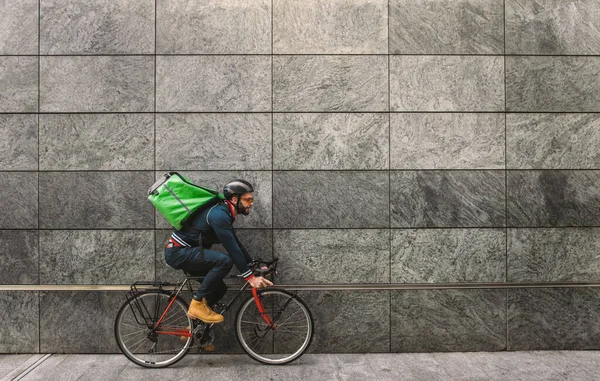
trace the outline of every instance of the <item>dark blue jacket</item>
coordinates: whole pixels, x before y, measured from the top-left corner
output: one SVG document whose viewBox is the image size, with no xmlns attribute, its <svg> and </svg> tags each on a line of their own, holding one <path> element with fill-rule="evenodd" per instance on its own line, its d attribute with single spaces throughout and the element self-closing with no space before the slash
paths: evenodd
<svg viewBox="0 0 600 381">
<path fill-rule="evenodd" d="M 194 247 L 199 246 L 208 249 L 214 244 L 219 243 L 223 245 L 230 256 L 233 262 L 242 275 L 246 278 L 252 273 L 247 264 L 253 260 L 236 235 L 232 225 L 234 220 L 229 207 L 227 203 L 222 202 L 209 206 L 197 211 L 185 222 L 180 230 L 175 230 L 171 238 L 185 246 L 189 246 Z"/>
</svg>

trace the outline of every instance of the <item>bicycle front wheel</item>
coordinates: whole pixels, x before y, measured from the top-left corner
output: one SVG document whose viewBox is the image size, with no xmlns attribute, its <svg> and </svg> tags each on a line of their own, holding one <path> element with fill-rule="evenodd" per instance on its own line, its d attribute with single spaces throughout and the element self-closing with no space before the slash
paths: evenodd
<svg viewBox="0 0 600 381">
<path fill-rule="evenodd" d="M 297 359 L 304 353 L 310 344 L 313 334 L 313 318 L 305 303 L 297 296 L 285 290 L 268 288 L 257 290 L 262 312 L 255 302 L 254 298 L 249 298 L 240 308 L 236 317 L 236 330 L 238 339 L 243 349 L 254 359 L 262 363 L 273 365 L 288 363 Z"/>
<path fill-rule="evenodd" d="M 182 334 L 189 333 L 193 323 L 187 316 L 187 304 L 178 296 L 173 300 L 169 293 L 152 291 L 138 294 L 121 307 L 116 317 L 114 330 L 117 343 L 123 354 L 131 361 L 144 367 L 159 368 L 175 364 L 185 356 L 193 343 L 193 337 L 182 336 Z"/>
</svg>

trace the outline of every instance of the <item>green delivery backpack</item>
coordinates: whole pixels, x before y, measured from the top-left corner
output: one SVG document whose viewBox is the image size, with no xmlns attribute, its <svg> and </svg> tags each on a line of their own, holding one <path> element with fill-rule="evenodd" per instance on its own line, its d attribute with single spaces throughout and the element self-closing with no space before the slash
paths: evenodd
<svg viewBox="0 0 600 381">
<path fill-rule="evenodd" d="M 211 189 L 195 185 L 191 180 L 176 172 L 169 172 L 164 178 L 157 181 L 148 191 L 148 199 L 167 220 L 171 225 L 177 229 L 181 229 L 183 223 L 187 219 L 197 210 L 203 206 L 211 204 L 224 199 L 223 194 Z"/>
</svg>

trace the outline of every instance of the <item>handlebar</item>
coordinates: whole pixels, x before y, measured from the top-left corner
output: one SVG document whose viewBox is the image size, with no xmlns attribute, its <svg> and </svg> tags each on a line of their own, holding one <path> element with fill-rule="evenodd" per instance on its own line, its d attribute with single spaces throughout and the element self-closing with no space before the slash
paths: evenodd
<svg viewBox="0 0 600 381">
<path fill-rule="evenodd" d="M 265 261 L 259 258 L 249 264 L 255 276 L 265 276 L 272 273 L 276 273 L 277 263 L 279 259 L 275 258 L 271 261 Z M 262 265 L 264 265 L 265 269 Z"/>
<path fill-rule="evenodd" d="M 271 261 L 265 261 L 259 258 L 254 260 L 247 265 L 252 269 L 254 276 L 263 276 L 263 277 L 272 273 L 276 275 L 277 273 L 276 269 L 279 258 L 275 258 Z M 232 278 L 242 278 L 242 275 L 231 275 Z M 263 265 L 267 268 L 261 269 L 261 265 Z"/>
</svg>

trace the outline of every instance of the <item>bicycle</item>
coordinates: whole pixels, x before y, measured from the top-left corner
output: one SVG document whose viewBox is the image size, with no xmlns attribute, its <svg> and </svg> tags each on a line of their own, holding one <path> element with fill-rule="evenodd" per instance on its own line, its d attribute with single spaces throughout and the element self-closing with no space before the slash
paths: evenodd
<svg viewBox="0 0 600 381">
<path fill-rule="evenodd" d="M 200 351 L 213 343 L 214 336 L 211 330 L 214 324 L 209 324 L 187 317 L 188 304 L 180 294 L 186 285 L 190 295 L 194 295 L 191 280 L 201 282 L 204 277 L 184 272 L 185 277 L 176 283 L 143 281 L 133 283 L 126 295 L 126 301 L 119 310 L 115 319 L 114 332 L 117 343 L 121 351 L 129 360 L 143 367 L 160 368 L 172 365 L 183 359 L 195 343 Z M 259 289 L 252 288 L 252 296 L 242 303 L 235 317 L 235 329 L 237 338 L 241 346 L 250 357 L 262 363 L 271 365 L 286 364 L 298 359 L 306 350 L 312 341 L 314 324 L 311 312 L 297 294 L 278 287 L 268 287 Z M 256 275 L 264 276 L 275 275 L 278 258 L 270 262 L 259 260 L 253 261 L 250 265 Z M 234 297 L 226 304 L 218 304 L 215 311 L 224 315 L 250 285 L 245 281 Z M 234 278 L 242 279 L 240 275 L 233 275 Z"/>
</svg>

